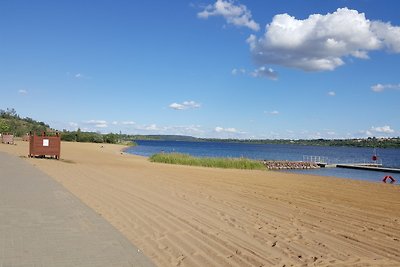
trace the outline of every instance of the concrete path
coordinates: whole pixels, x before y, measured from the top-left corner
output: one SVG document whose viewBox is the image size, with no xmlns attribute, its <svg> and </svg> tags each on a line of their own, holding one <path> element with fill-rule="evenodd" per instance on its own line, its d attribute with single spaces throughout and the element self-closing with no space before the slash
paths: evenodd
<svg viewBox="0 0 400 267">
<path fill-rule="evenodd" d="M 62 266 L 147 266 L 154 266 L 144 255 L 114 228 L 99 215 L 89 208 L 50 177 L 36 169 L 22 159 L 0 152 L 0 267 L 28 266 L 32 267 L 43 266 L 57 267 Z"/>
</svg>

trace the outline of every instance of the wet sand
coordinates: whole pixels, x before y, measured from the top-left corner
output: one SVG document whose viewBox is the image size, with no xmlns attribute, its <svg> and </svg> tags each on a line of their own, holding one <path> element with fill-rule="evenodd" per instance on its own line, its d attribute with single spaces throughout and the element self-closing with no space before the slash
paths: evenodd
<svg viewBox="0 0 400 267">
<path fill-rule="evenodd" d="M 345 179 L 264 171 L 227 170 L 151 163 L 145 158 L 120 152 L 123 147 L 118 145 L 108 145 L 73 143 L 62 143 L 61 160 L 32 159 L 26 158 L 27 161 L 52 177 L 113 225 L 157 265 L 166 266 L 400 266 L 400 186 Z M 17 156 L 26 157 L 28 153 L 28 142 L 17 142 L 16 146 L 0 144 L 0 150 Z"/>
</svg>

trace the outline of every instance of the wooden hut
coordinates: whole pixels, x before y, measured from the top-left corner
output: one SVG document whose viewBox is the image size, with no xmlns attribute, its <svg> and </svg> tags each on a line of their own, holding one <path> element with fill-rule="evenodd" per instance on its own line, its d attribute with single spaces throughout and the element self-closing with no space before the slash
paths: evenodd
<svg viewBox="0 0 400 267">
<path fill-rule="evenodd" d="M 32 134 L 31 132 L 29 143 L 30 141 L 29 148 L 29 157 L 34 157 L 36 156 L 43 157 L 47 156 L 54 157 L 59 160 L 60 156 L 61 140 L 59 133 L 58 134 L 57 132 L 55 136 L 47 136 L 45 132 L 43 132 L 42 136 L 38 136 L 34 133 Z"/>
<path fill-rule="evenodd" d="M 14 136 L 13 134 L 5 133 L 1 135 L 2 143 L 7 144 L 14 144 Z"/>
</svg>

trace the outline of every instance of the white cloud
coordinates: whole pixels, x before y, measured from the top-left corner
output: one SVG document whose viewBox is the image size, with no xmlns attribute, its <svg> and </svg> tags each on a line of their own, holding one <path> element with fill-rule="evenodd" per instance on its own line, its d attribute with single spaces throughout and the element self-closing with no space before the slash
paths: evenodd
<svg viewBox="0 0 400 267">
<path fill-rule="evenodd" d="M 85 123 L 90 124 L 103 124 L 107 123 L 107 121 L 101 120 L 87 120 L 89 121 L 85 121 Z"/>
<path fill-rule="evenodd" d="M 133 121 L 124 121 L 120 123 L 123 125 L 133 125 L 136 123 Z"/>
<path fill-rule="evenodd" d="M 246 27 L 254 31 L 258 31 L 260 28 L 259 24 L 252 19 L 252 15 L 245 5 L 240 4 L 236 4 L 236 1 L 232 0 L 217 0 L 213 5 L 209 5 L 201 12 L 197 14 L 199 18 L 206 19 L 211 16 L 220 16 L 224 17 L 228 24 L 232 24 L 239 27 Z"/>
<path fill-rule="evenodd" d="M 159 131 L 162 129 L 160 128 L 155 124 L 150 124 L 148 125 L 136 125 L 134 129 L 140 131 Z"/>
<path fill-rule="evenodd" d="M 386 125 L 385 126 L 379 127 L 372 127 L 371 130 L 373 132 L 379 133 L 390 134 L 395 132 L 390 126 Z"/>
<path fill-rule="evenodd" d="M 198 136 L 203 134 L 204 132 L 199 125 L 189 125 L 187 126 L 168 126 L 163 128 L 163 131 L 170 134 L 185 135 L 193 135 Z"/>
<path fill-rule="evenodd" d="M 390 23 L 386 23 L 379 21 L 373 21 L 371 25 L 372 31 L 377 35 L 380 40 L 382 40 L 383 45 L 390 51 L 396 53 L 400 53 L 400 27 L 396 26 L 392 26 Z"/>
<path fill-rule="evenodd" d="M 371 131 L 367 130 L 361 130 L 359 131 L 355 134 L 349 134 L 349 138 L 354 137 L 362 137 L 360 138 L 367 137 L 372 137 L 373 135 L 373 133 Z"/>
<path fill-rule="evenodd" d="M 278 75 L 276 71 L 275 72 L 272 68 L 268 68 L 264 66 L 261 67 L 253 71 L 251 74 L 254 77 L 265 77 L 273 80 L 277 80 L 278 79 Z"/>
<path fill-rule="evenodd" d="M 261 65 L 272 64 L 309 71 L 325 71 L 332 70 L 344 64 L 343 57 L 352 57 L 366 59 L 369 51 L 385 49 L 390 52 L 400 53 L 400 27 L 393 26 L 389 23 L 385 23 L 378 21 L 371 21 L 366 18 L 364 13 L 360 13 L 356 10 L 352 10 L 347 8 L 340 8 L 333 13 L 329 13 L 325 15 L 317 14 L 310 15 L 307 19 L 300 20 L 287 14 L 281 14 L 275 15 L 271 23 L 266 26 L 266 30 L 264 36 L 258 39 L 255 35 L 251 35 L 247 40 L 250 46 L 251 52 L 256 62 Z"/>
<path fill-rule="evenodd" d="M 220 127 L 216 127 L 215 130 L 217 132 L 221 132 L 225 129 L 221 127 Z"/>
<path fill-rule="evenodd" d="M 375 85 L 374 85 L 370 88 L 375 92 L 382 92 L 385 88 L 385 86 L 381 84 L 377 84 Z"/>
<path fill-rule="evenodd" d="M 75 122 L 69 122 L 65 125 L 68 125 L 65 127 L 64 125 L 63 128 L 67 128 L 69 130 L 75 131 L 79 128 L 79 124 Z"/>
<path fill-rule="evenodd" d="M 21 89 L 22 90 L 18 90 L 18 93 L 22 95 L 25 95 L 29 92 L 27 90 Z"/>
<path fill-rule="evenodd" d="M 336 93 L 333 91 L 331 91 L 327 93 L 329 94 L 327 95 L 332 96 L 336 96 Z"/>
<path fill-rule="evenodd" d="M 171 108 L 177 110 L 182 110 L 186 108 L 181 104 L 175 103 L 173 103 L 168 106 Z"/>
<path fill-rule="evenodd" d="M 279 111 L 275 110 L 273 111 L 268 111 L 270 112 L 265 111 L 264 113 L 266 114 L 273 115 L 279 115 Z"/>
<path fill-rule="evenodd" d="M 367 130 L 365 132 L 366 137 L 367 136 L 372 136 L 373 135 L 371 131 Z"/>
<path fill-rule="evenodd" d="M 65 74 L 69 77 L 72 77 L 76 79 L 89 79 L 92 78 L 84 74 L 80 73 L 74 73 L 76 74 L 69 72 L 68 72 Z"/>
<path fill-rule="evenodd" d="M 381 84 L 377 84 L 372 86 L 371 87 L 372 91 L 377 92 L 381 92 L 387 89 L 400 90 L 400 84 L 384 84 L 386 85 Z"/>
<path fill-rule="evenodd" d="M 240 69 L 238 69 L 234 68 L 231 73 L 233 74 L 231 75 L 246 74 L 246 70 L 242 68 Z"/>
<path fill-rule="evenodd" d="M 114 125 L 118 125 L 118 121 L 114 121 L 110 124 Z"/>
<path fill-rule="evenodd" d="M 87 120 L 89 121 L 85 121 L 85 123 L 90 124 L 104 124 L 108 123 L 104 120 Z"/>
<path fill-rule="evenodd" d="M 94 126 L 94 127 L 99 128 L 106 128 L 109 126 L 106 124 L 97 124 L 95 125 Z"/>
<path fill-rule="evenodd" d="M 182 130 L 180 132 L 181 134 L 190 135 L 194 134 L 197 135 L 201 134 L 200 135 L 204 133 L 204 129 L 203 131 L 200 126 L 192 125 L 194 126 L 190 126 L 174 127 L 178 129 L 178 130 Z"/>
<path fill-rule="evenodd" d="M 220 133 L 224 132 L 227 133 L 237 133 L 238 131 L 234 128 L 225 128 L 221 127 L 217 126 L 219 127 L 215 127 L 215 132 Z"/>
<path fill-rule="evenodd" d="M 199 125 L 195 125 L 171 126 L 159 126 L 155 124 L 150 124 L 148 125 L 136 125 L 133 130 L 146 134 L 158 134 L 179 135 L 183 135 L 200 136 L 204 134 L 205 132 Z"/>
<path fill-rule="evenodd" d="M 240 68 L 242 69 L 237 69 L 235 68 L 231 71 L 232 75 L 248 75 L 252 77 L 262 77 L 274 80 L 277 80 L 278 78 L 278 73 L 274 70 L 272 68 L 268 68 L 264 66 L 262 66 L 252 71 L 247 71 L 246 69 Z"/>
<path fill-rule="evenodd" d="M 366 130 L 362 130 L 358 132 L 358 135 L 369 137 L 375 136 L 380 137 L 387 137 L 388 135 L 392 135 L 396 133 L 397 132 L 388 125 L 384 125 L 386 126 L 374 127 L 373 125 L 370 129 Z"/>
<path fill-rule="evenodd" d="M 84 123 L 92 126 L 96 128 L 107 128 L 108 126 L 107 121 L 103 120 L 88 120 L 90 121 L 85 121 Z"/>
<path fill-rule="evenodd" d="M 146 127 L 145 125 L 144 130 L 151 131 L 156 131 L 160 130 L 159 126 L 158 128 L 156 124 L 152 124 L 147 126 Z"/>
<path fill-rule="evenodd" d="M 173 103 L 168 106 L 171 108 L 177 110 L 184 110 L 189 109 L 200 108 L 201 106 L 201 104 L 197 103 L 194 101 L 184 101 L 184 102 L 180 104 L 178 103 Z"/>
<path fill-rule="evenodd" d="M 191 108 L 199 108 L 201 105 L 193 101 L 184 101 L 183 104 L 184 105 Z"/>
</svg>

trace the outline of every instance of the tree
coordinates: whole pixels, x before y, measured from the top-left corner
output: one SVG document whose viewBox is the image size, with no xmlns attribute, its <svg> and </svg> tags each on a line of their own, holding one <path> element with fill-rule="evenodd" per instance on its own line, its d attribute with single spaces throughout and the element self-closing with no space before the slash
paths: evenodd
<svg viewBox="0 0 400 267">
<path fill-rule="evenodd" d="M 104 143 L 105 142 L 106 143 L 116 143 L 118 142 L 118 138 L 117 134 L 110 133 L 103 136 Z"/>
<path fill-rule="evenodd" d="M 10 127 L 9 126 L 5 121 L 1 120 L 0 121 L 0 133 L 10 132 L 8 131 L 10 131 Z"/>
</svg>

